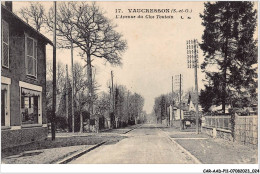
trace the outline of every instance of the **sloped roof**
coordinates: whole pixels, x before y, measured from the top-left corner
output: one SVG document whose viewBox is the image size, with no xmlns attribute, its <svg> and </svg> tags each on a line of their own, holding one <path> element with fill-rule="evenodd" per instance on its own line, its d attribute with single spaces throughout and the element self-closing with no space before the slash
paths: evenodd
<svg viewBox="0 0 260 174">
<path fill-rule="evenodd" d="M 3 13 L 7 15 L 13 19 L 17 21 L 17 23 L 16 23 L 19 27 L 23 27 L 31 31 L 39 37 L 44 41 L 47 43 L 48 43 L 53 46 L 53 44 L 51 40 L 50 40 L 45 36 L 31 26 L 25 22 L 19 17 L 11 11 L 5 6 L 1 4 L 2 16 L 3 19 Z"/>
<path fill-rule="evenodd" d="M 187 102 L 188 104 L 189 97 L 190 95 L 190 102 L 191 100 L 194 105 L 196 102 L 196 93 L 194 92 L 189 92 L 188 99 L 187 97 Z M 199 102 L 199 101 L 198 100 L 198 102 Z"/>
</svg>

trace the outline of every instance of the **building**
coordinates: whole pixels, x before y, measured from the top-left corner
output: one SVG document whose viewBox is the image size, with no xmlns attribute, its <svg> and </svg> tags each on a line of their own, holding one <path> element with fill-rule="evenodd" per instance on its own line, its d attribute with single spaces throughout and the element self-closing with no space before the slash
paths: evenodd
<svg viewBox="0 0 260 174">
<path fill-rule="evenodd" d="M 194 113 L 196 112 L 196 108 L 195 106 L 196 100 L 195 93 L 193 92 L 189 92 L 187 96 L 185 96 L 182 102 L 181 109 L 180 111 L 180 105 L 178 102 L 177 105 L 173 107 L 173 111 L 174 119 L 176 120 L 180 120 L 180 116 L 182 120 L 185 116 L 188 117 L 186 116 L 191 114 L 189 113 Z M 202 108 L 201 105 L 198 105 L 199 112 L 202 112 Z"/>
<path fill-rule="evenodd" d="M 46 44 L 52 44 L 52 42 L 25 22 L 12 12 L 12 1 L 5 1 L 1 3 L 1 18 L 2 26 L 1 31 L 2 33 L 1 71 L 1 140 L 2 148 L 10 147 L 30 142 L 47 138 L 47 128 L 46 105 Z"/>
</svg>

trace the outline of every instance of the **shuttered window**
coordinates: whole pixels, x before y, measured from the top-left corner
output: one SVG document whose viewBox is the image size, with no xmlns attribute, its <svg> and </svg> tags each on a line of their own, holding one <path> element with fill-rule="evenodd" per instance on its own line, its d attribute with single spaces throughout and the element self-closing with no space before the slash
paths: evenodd
<svg viewBox="0 0 260 174">
<path fill-rule="evenodd" d="M 3 20 L 2 21 L 2 56 L 1 54 L 2 60 L 1 58 L 2 62 L 2 66 L 8 68 L 9 68 L 9 26 L 7 22 Z"/>
<path fill-rule="evenodd" d="M 26 63 L 27 75 L 34 76 L 32 77 L 37 77 L 37 44 L 36 40 L 32 39 L 34 38 L 26 37 Z"/>
</svg>

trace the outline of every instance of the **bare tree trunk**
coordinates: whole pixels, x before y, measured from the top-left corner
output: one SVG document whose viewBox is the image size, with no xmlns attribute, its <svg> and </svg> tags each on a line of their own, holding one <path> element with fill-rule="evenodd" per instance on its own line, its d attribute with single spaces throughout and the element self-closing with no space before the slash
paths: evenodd
<svg viewBox="0 0 260 174">
<path fill-rule="evenodd" d="M 81 110 L 80 113 L 80 132 L 83 133 L 83 116 Z"/>
<path fill-rule="evenodd" d="M 90 53 L 88 53 L 87 56 L 87 71 L 88 83 L 88 87 L 90 99 L 89 107 L 90 119 L 93 119 L 94 116 L 93 111 L 93 96 L 94 98 L 93 94 L 94 96 L 93 90 L 93 86 L 92 73 L 91 58 Z M 95 127 L 98 134 L 99 129 L 98 131 L 99 128 L 97 119 L 98 119 L 96 115 L 94 119 L 96 120 L 95 123 Z"/>
<path fill-rule="evenodd" d="M 78 93 L 78 99 L 79 103 L 78 101 L 78 107 L 80 119 L 80 133 L 83 133 L 83 121 L 82 108 L 81 104 L 82 100 L 81 102 L 81 95 L 82 97 L 83 93 Z"/>
<path fill-rule="evenodd" d="M 96 122 L 95 121 L 96 132 L 99 133 L 99 117 L 97 116 L 96 118 L 95 116 Z"/>
<path fill-rule="evenodd" d="M 222 87 L 222 110 L 225 115 L 226 105 L 226 96 L 227 80 L 227 67 L 228 51 L 229 40 L 228 36 L 226 36 L 225 40 L 224 55 L 225 53 L 224 58 L 224 70 L 223 70 L 224 72 L 223 77 L 224 75 L 223 79 L 223 83 L 224 83 Z M 229 19 L 227 16 L 226 23 L 229 23 Z M 228 12 L 229 10 L 229 5 L 227 10 Z"/>
</svg>

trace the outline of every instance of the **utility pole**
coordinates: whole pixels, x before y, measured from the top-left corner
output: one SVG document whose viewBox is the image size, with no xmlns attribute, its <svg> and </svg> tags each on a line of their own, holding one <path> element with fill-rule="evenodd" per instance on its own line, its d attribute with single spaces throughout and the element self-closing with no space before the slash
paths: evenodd
<svg viewBox="0 0 260 174">
<path fill-rule="evenodd" d="M 187 43 L 187 52 L 188 64 L 188 68 L 194 68 L 195 84 L 195 93 L 196 97 L 195 98 L 196 118 L 196 133 L 199 134 L 199 118 L 198 101 L 198 80 L 197 76 L 198 60 L 198 49 L 197 51 L 198 46 L 197 39 L 193 39 L 195 40 L 188 40 Z"/>
<path fill-rule="evenodd" d="M 175 75 L 175 82 L 177 90 L 179 87 L 179 107 L 180 113 L 179 111 L 180 119 L 180 129 L 181 131 L 183 126 L 182 123 L 182 110 L 181 112 L 182 108 L 182 89 L 183 79 L 183 75 L 181 74 L 177 75 Z"/>
<path fill-rule="evenodd" d="M 73 65 L 74 67 L 73 60 L 73 41 L 71 41 L 71 66 L 72 80 L 72 132 L 74 133 L 75 120 L 74 117 L 74 72 L 73 68 L 74 70 Z"/>
<path fill-rule="evenodd" d="M 113 71 L 111 71 L 111 77 L 112 87 L 111 85 L 112 93 L 112 110 L 114 114 L 114 108 L 115 110 L 114 106 L 115 108 L 114 103 L 114 91 L 113 80 L 114 74 L 113 76 Z"/>
<path fill-rule="evenodd" d="M 198 40 L 194 39 L 194 53 L 195 59 L 194 61 L 195 65 L 194 69 L 195 79 L 195 87 L 196 99 L 195 97 L 196 103 L 196 107 L 195 105 L 196 109 L 196 133 L 199 134 L 199 118 L 198 103 L 198 82 L 197 78 L 198 80 L 197 75 L 197 59 L 198 61 L 197 51 L 196 46 L 197 48 L 197 41 Z"/>
<path fill-rule="evenodd" d="M 173 80 L 173 75 L 172 78 L 172 96 L 173 98 L 173 93 L 174 89 L 173 84 L 174 83 Z"/>
<path fill-rule="evenodd" d="M 129 109 L 129 91 L 128 89 L 127 96 L 127 116 L 131 115 L 130 114 Z M 128 116 L 128 118 L 129 118 L 129 117 Z"/>
<path fill-rule="evenodd" d="M 113 71 L 111 71 L 111 95 L 112 109 L 112 113 L 111 126 L 113 129 L 115 120 L 114 105 L 114 93 L 113 78 Z"/>
<path fill-rule="evenodd" d="M 66 63 L 66 117 L 69 118 L 69 106 L 68 97 L 69 93 L 68 84 L 68 66 Z"/>
<path fill-rule="evenodd" d="M 173 110 L 174 104 L 174 84 L 173 75 L 172 78 L 172 119 L 175 120 L 174 113 L 174 108 Z"/>
<path fill-rule="evenodd" d="M 182 82 L 181 79 L 182 75 L 180 74 L 179 78 L 180 77 L 179 81 L 180 79 L 180 87 L 179 91 L 180 101 L 180 130 L 182 130 L 182 119 L 181 112 L 182 106 L 181 93 L 181 86 Z"/>
<path fill-rule="evenodd" d="M 55 116 L 56 108 L 56 1 L 54 1 L 54 21 L 53 32 L 54 30 L 53 37 L 53 95 L 52 112 L 51 128 L 52 136 L 52 140 L 55 140 L 55 130 L 56 124 L 55 126 L 56 118 L 56 114 Z"/>
</svg>

